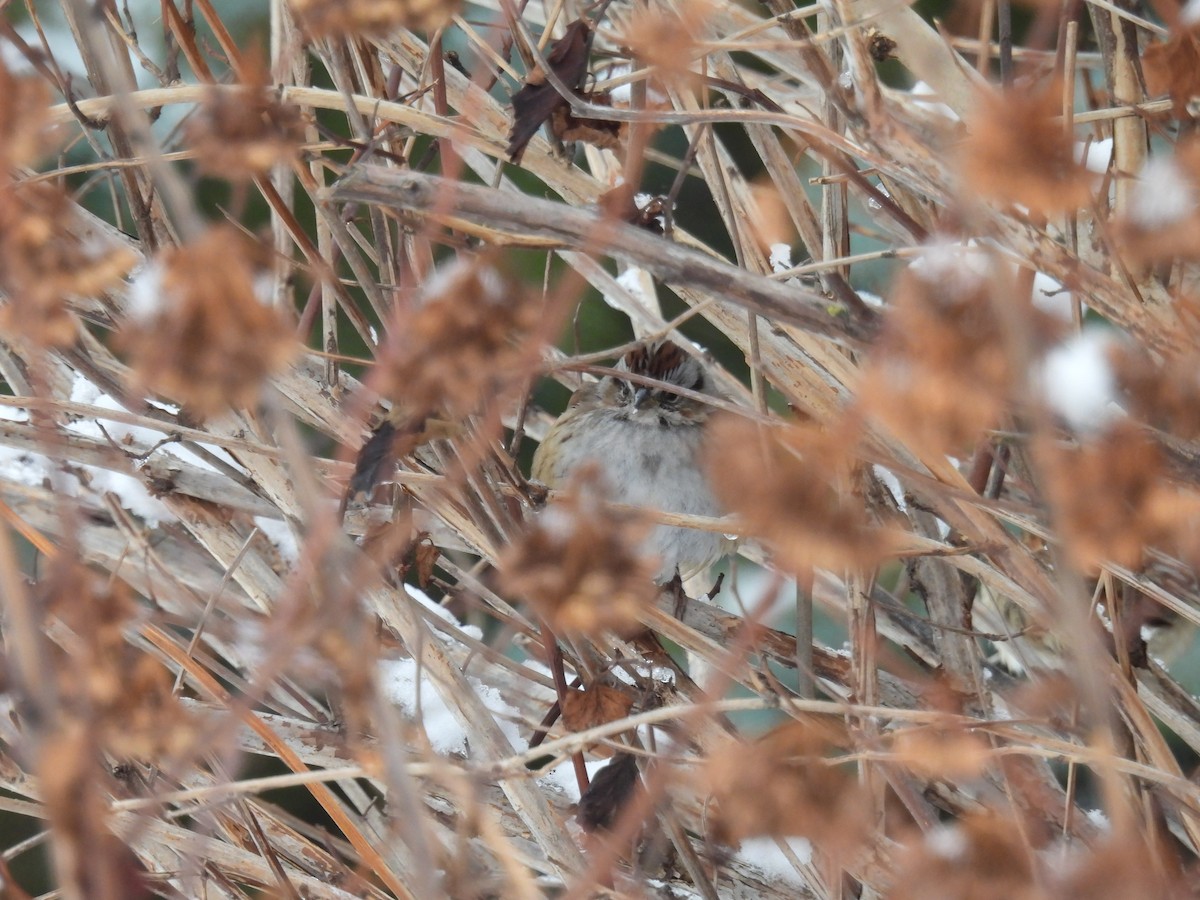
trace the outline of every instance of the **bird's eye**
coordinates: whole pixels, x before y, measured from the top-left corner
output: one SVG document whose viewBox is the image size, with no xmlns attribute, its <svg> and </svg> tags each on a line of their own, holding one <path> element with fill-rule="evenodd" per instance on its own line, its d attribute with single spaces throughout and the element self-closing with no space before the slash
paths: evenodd
<svg viewBox="0 0 1200 900">
<path fill-rule="evenodd" d="M 673 408 L 677 407 L 683 398 L 678 394 L 672 392 L 664 391 L 659 396 L 659 405 L 666 408 Z"/>
</svg>

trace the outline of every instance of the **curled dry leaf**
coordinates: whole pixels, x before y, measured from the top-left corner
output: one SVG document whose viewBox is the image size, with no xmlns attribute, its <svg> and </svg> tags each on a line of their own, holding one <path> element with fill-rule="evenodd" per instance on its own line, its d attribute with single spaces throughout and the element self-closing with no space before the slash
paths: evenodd
<svg viewBox="0 0 1200 900">
<path fill-rule="evenodd" d="M 751 743 L 734 739 L 714 751 L 698 774 L 701 788 L 712 795 L 716 805 L 710 817 L 713 838 L 722 843 L 735 844 L 746 838 L 761 835 L 778 837 L 803 836 L 842 859 L 860 846 L 868 830 L 867 805 L 853 774 L 830 760 L 831 751 L 843 741 L 831 725 L 791 720 Z"/>
<path fill-rule="evenodd" d="M 578 732 L 621 719 L 628 715 L 633 705 L 633 696 L 626 691 L 604 685 L 596 682 L 584 690 L 570 690 L 561 698 L 563 723 L 568 730 Z"/>
<path fill-rule="evenodd" d="M 211 86 L 199 109 L 187 122 L 185 140 L 196 151 L 198 165 L 204 173 L 231 180 L 246 180 L 265 174 L 277 163 L 289 161 L 294 158 L 304 137 L 304 122 L 298 107 L 281 104 L 269 84 L 266 69 L 252 66 L 245 84 L 233 87 Z"/>
<path fill-rule="evenodd" d="M 0 330 L 20 335 L 40 345 L 62 347 L 75 342 L 78 324 L 68 305 L 71 298 L 93 296 L 115 285 L 134 263 L 134 255 L 123 247 L 96 239 L 85 240 L 78 238 L 79 226 L 73 202 L 51 183 L 27 183 L 0 186 L 0 289 L 8 300 L 0 312 Z"/>
<path fill-rule="evenodd" d="M 650 526 L 639 518 L 611 508 L 604 502 L 606 493 L 595 467 L 581 468 L 563 492 L 506 551 L 499 564 L 504 588 L 530 601 L 556 631 L 591 634 L 608 628 L 626 632 L 637 628 L 639 612 L 656 598 L 653 577 L 658 566 L 641 551 Z"/>
<path fill-rule="evenodd" d="M 129 318 L 120 335 L 121 345 L 128 351 L 139 387 L 179 400 L 201 417 L 215 414 L 227 408 L 253 405 L 266 378 L 284 366 L 297 346 L 290 323 L 280 311 L 266 304 L 256 288 L 268 270 L 269 250 L 230 227 L 219 226 L 209 229 L 201 238 L 189 244 L 165 250 L 139 275 L 131 294 Z"/>
<path fill-rule="evenodd" d="M 570 103 L 547 78 L 540 68 L 529 74 L 524 85 L 512 97 L 514 117 L 507 154 L 514 163 L 519 163 L 527 144 L 543 123 L 549 122 L 551 133 L 559 140 L 565 142 L 582 141 L 604 149 L 615 150 L 619 148 L 627 132 L 627 123 L 597 118 L 580 118 L 573 113 Z M 561 38 L 556 41 L 546 57 L 546 61 L 552 71 L 574 95 L 593 105 L 612 106 L 612 96 L 606 92 L 583 92 L 588 70 L 588 41 L 593 25 L 581 17 L 570 24 Z"/>
<path fill-rule="evenodd" d="M 417 434 L 425 428 L 425 417 L 439 410 L 457 418 L 477 410 L 482 399 L 493 399 L 526 377 L 537 361 L 533 340 L 542 315 L 541 305 L 485 256 L 446 265 L 431 278 L 415 307 L 398 308 L 378 357 L 381 366 L 379 392 L 395 403 L 409 424 L 397 430 Z M 411 424 L 420 421 L 418 430 Z"/>
<path fill-rule="evenodd" d="M 565 102 L 553 109 L 549 120 L 551 132 L 559 141 L 590 143 L 602 149 L 617 150 L 621 145 L 627 130 L 626 123 L 611 120 L 576 117 L 571 110 L 570 105 Z M 611 106 L 611 98 L 609 94 L 600 92 L 581 94 L 592 105 Z"/>
<path fill-rule="evenodd" d="M 1200 29 L 1182 27 L 1178 24 L 1173 27 L 1167 40 L 1154 43 L 1146 47 L 1141 59 L 1148 93 L 1151 97 L 1168 94 L 1173 102 L 1174 116 L 1181 118 L 1186 117 L 1186 107 L 1191 98 L 1200 92 Z"/>
<path fill-rule="evenodd" d="M 298 22 L 310 40 L 326 37 L 345 37 L 359 35 L 383 35 L 401 28 L 407 28 L 433 31 L 445 25 L 462 7 L 460 0 L 289 0 Z"/>
<path fill-rule="evenodd" d="M 891 533 L 870 523 L 863 500 L 854 490 L 853 462 L 848 456 L 854 437 L 834 431 L 824 432 L 814 424 L 767 430 L 738 418 L 718 418 L 711 427 L 707 467 L 719 501 L 742 518 L 747 532 L 767 540 L 779 564 L 798 573 L 815 567 L 835 569 L 862 567 L 871 568 L 888 554 L 893 544 Z"/>
<path fill-rule="evenodd" d="M 969 135 L 960 148 L 958 163 L 966 188 L 975 194 L 1002 204 L 1020 204 L 1034 212 L 1049 215 L 1073 210 L 1090 202 L 1092 177 L 1077 160 L 1073 142 L 1058 119 L 1061 107 L 1062 89 L 1057 82 L 1051 81 L 1039 89 L 1022 88 L 1001 92 L 989 91 L 980 95 L 975 112 L 969 123 Z"/>
</svg>

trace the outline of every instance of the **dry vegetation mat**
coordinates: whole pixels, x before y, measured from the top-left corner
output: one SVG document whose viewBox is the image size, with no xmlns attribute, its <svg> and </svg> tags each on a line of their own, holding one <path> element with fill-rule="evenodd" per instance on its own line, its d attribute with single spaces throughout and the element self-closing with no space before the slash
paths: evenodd
<svg viewBox="0 0 1200 900">
<path fill-rule="evenodd" d="M 950 2 L 930 21 L 899 0 L 830 0 L 798 9 L 784 0 L 603 0 L 592 5 L 514 0 L 273 0 L 262 3 L 7 2 L 0 44 L 0 836 L 0 893 L 78 898 L 183 897 L 1151 898 L 1195 895 L 1200 884 L 1200 712 L 1187 651 L 1200 606 L 1200 150 L 1193 118 L 1200 80 L 1197 4 Z M 663 441 L 700 421 L 704 452 L 665 469 L 712 492 L 715 508 L 630 508 L 592 468 L 548 485 L 529 479 L 528 457 L 562 410 L 554 382 L 600 404 L 659 398 Z M 700 558 L 685 582 L 661 586 L 664 525 L 720 536 L 728 577 L 717 585 Z M 27 862 L 43 851 L 49 872 L 40 882 Z"/>
</svg>

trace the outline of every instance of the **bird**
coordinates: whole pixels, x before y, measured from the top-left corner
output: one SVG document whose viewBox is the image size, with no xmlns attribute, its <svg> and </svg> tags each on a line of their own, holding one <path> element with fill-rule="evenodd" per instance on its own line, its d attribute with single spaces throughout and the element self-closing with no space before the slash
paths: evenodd
<svg viewBox="0 0 1200 900">
<path fill-rule="evenodd" d="M 719 516 L 723 512 L 714 495 L 703 467 L 703 452 L 714 407 L 704 399 L 721 397 L 707 368 L 667 338 L 638 344 L 621 358 L 614 373 L 579 388 L 534 453 L 531 477 L 552 489 L 564 486 L 573 474 L 590 465 L 598 469 L 611 501 L 638 507 L 690 515 Z M 723 556 L 728 542 L 721 533 L 657 524 L 648 535 L 646 550 L 661 562 L 654 581 L 665 585 L 677 576 L 684 582 L 704 575 Z M 653 384 L 624 377 L 623 372 L 653 380 Z M 692 393 L 685 396 L 674 389 L 684 389 Z"/>
</svg>

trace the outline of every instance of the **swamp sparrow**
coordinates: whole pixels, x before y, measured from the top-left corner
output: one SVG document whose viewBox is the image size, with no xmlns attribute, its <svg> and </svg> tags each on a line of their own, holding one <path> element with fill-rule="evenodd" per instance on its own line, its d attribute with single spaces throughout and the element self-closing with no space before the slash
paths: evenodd
<svg viewBox="0 0 1200 900">
<path fill-rule="evenodd" d="M 552 488 L 561 487 L 572 473 L 588 463 L 598 467 L 613 502 L 677 513 L 711 516 L 722 514 L 701 467 L 701 455 L 712 407 L 700 400 L 673 392 L 670 385 L 717 397 L 711 377 L 704 367 L 669 340 L 660 340 L 629 350 L 615 369 L 657 380 L 662 386 L 652 386 L 611 374 L 574 392 L 567 409 L 554 424 L 533 456 L 532 477 Z M 658 524 L 650 534 L 648 550 L 662 561 L 655 581 L 666 584 L 678 572 L 683 580 L 702 574 L 723 555 L 725 541 L 721 534 Z"/>
</svg>

